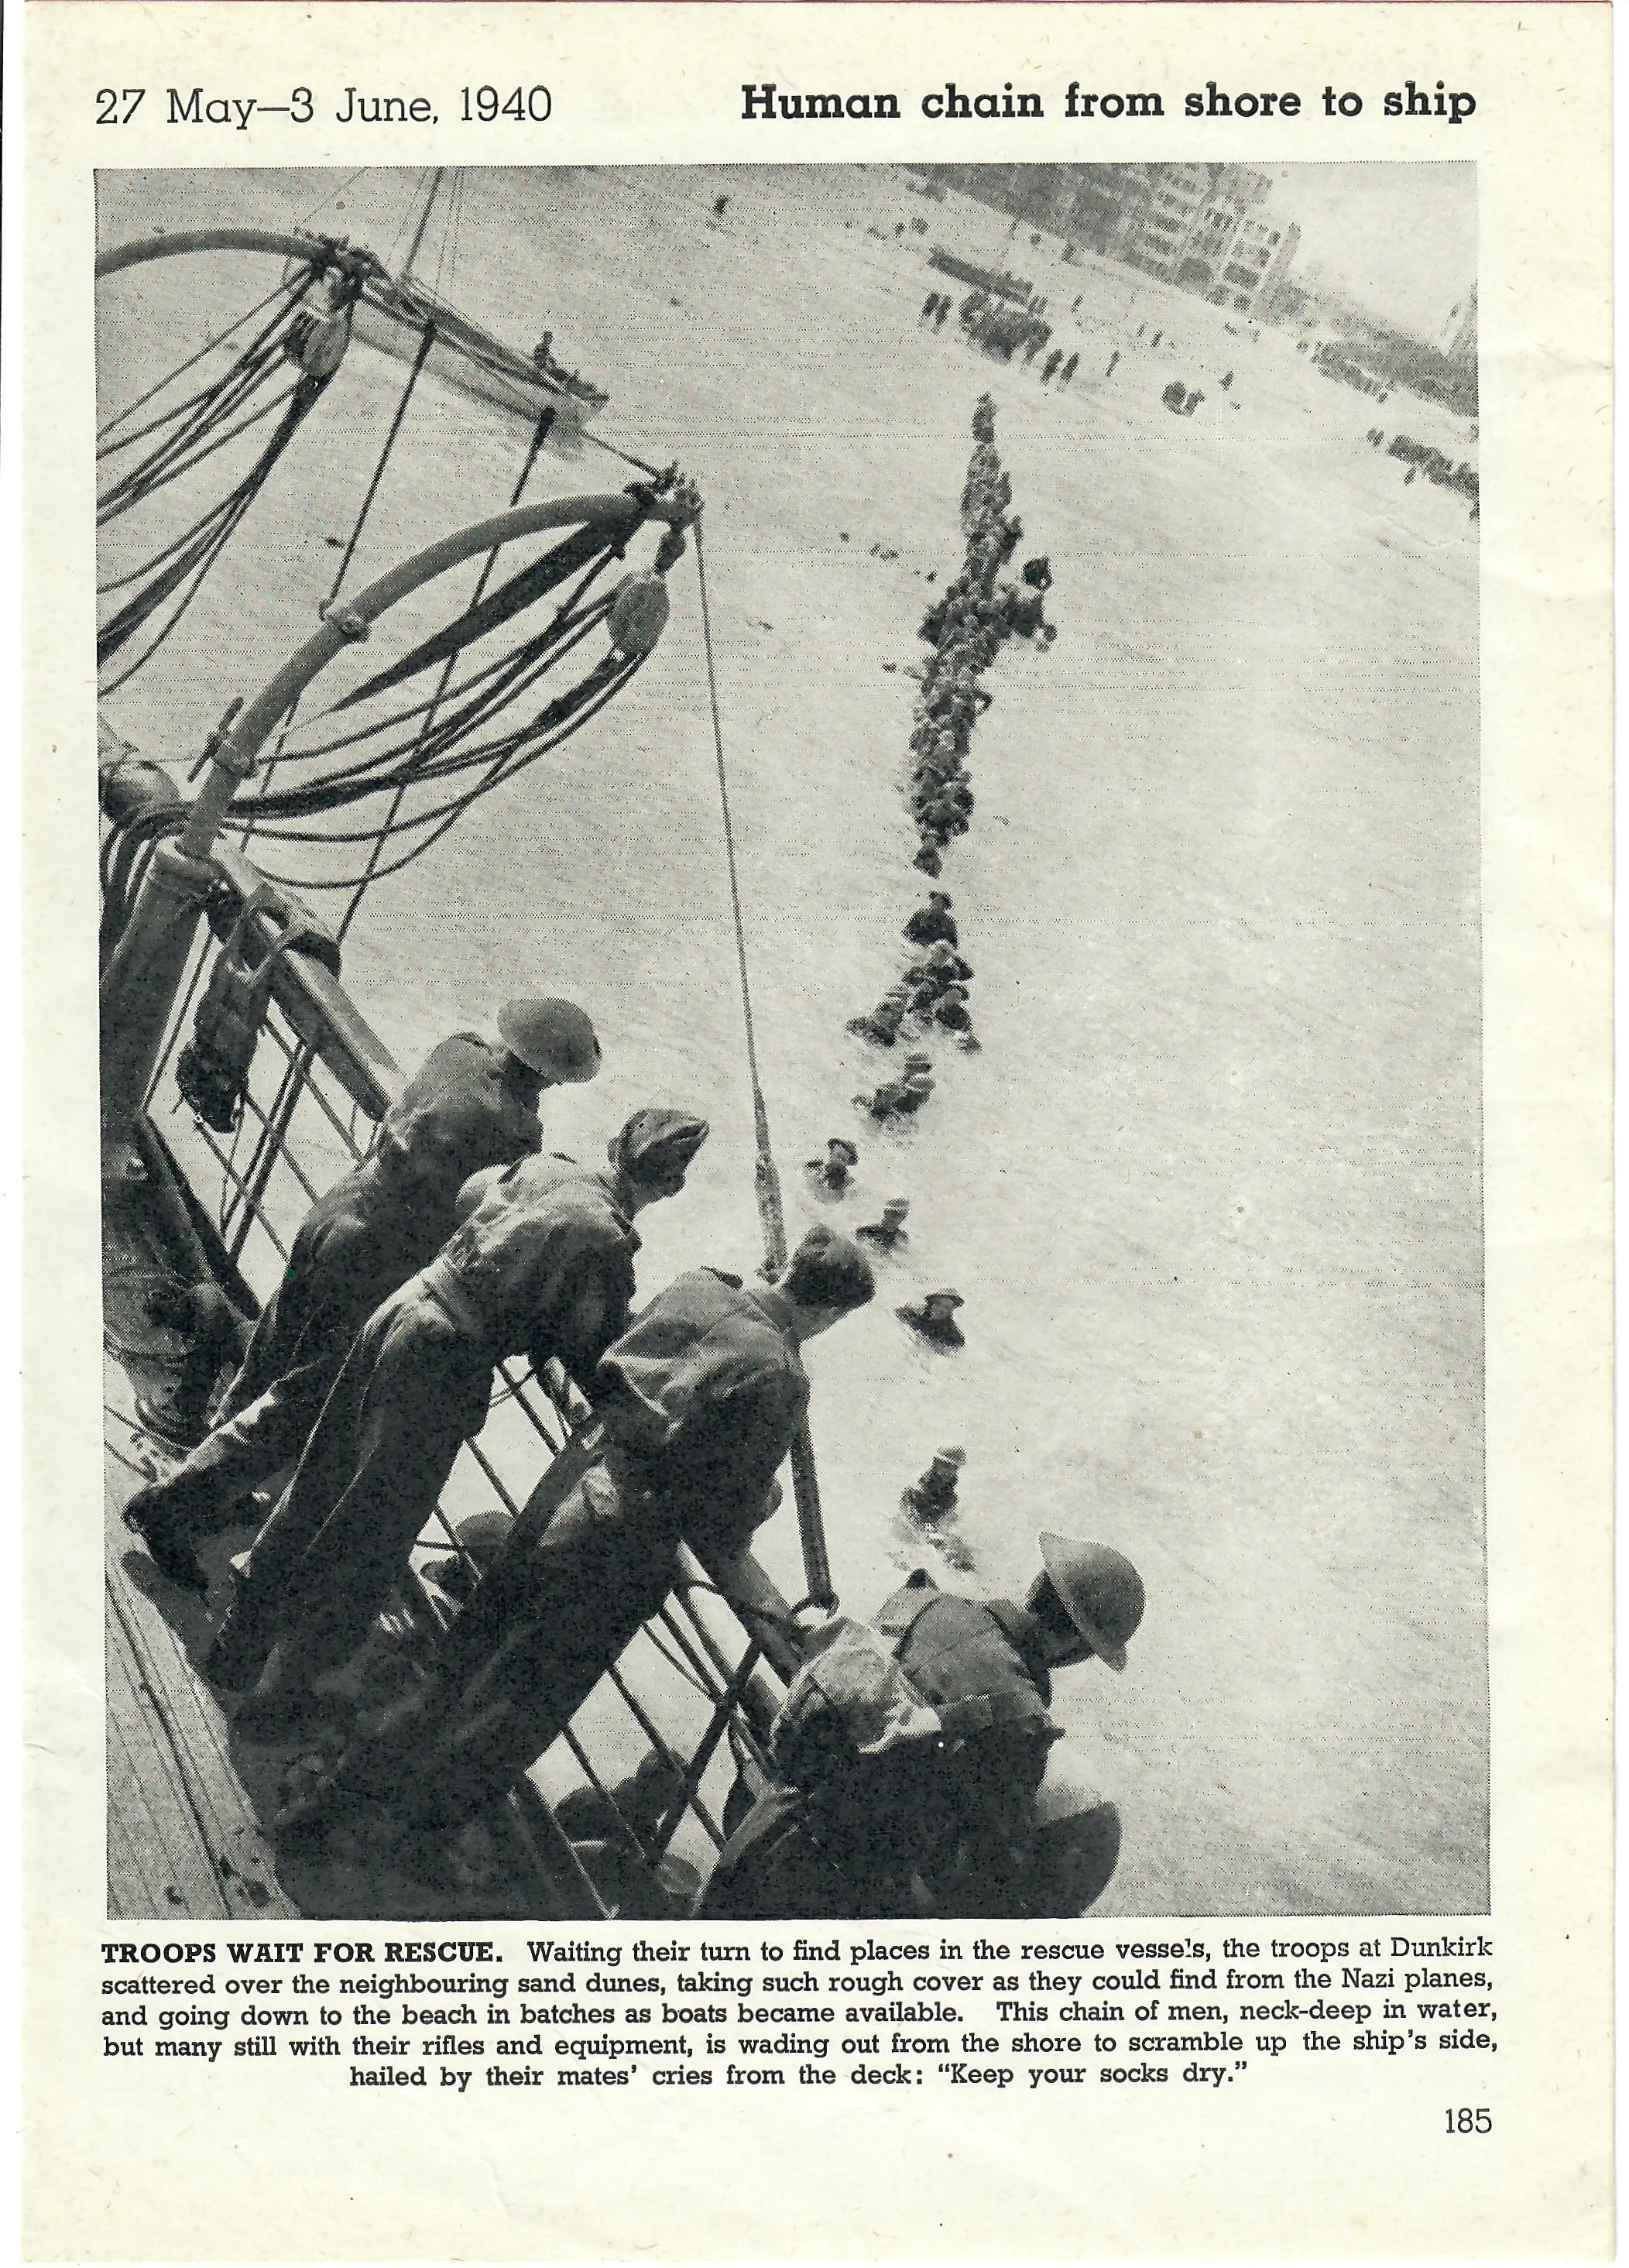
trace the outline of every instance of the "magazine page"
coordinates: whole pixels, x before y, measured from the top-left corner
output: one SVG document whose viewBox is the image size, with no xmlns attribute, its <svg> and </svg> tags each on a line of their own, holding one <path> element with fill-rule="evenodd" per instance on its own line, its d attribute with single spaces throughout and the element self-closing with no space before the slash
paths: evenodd
<svg viewBox="0 0 1629 2268">
<path fill-rule="evenodd" d="M 1596 4 L 919 6 L 29 0 L 20 143 L 26 911 L 29 2257 L 72 2260 L 1604 2257 L 1611 2248 L 1610 16 Z"/>
</svg>

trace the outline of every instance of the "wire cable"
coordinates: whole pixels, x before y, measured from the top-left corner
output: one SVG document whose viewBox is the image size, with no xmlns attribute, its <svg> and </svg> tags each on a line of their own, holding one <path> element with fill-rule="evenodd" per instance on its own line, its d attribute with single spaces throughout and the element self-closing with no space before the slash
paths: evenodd
<svg viewBox="0 0 1629 2268">
<path fill-rule="evenodd" d="M 734 836 L 724 748 L 702 529 L 698 519 L 694 529 L 704 653 L 745 1036 L 757 1148 L 756 1178 L 760 1212 L 765 1236 L 766 1264 L 778 1274 L 786 1262 L 785 1217 L 778 1174 L 773 1157 L 766 1103 L 761 1080 Z"/>
</svg>

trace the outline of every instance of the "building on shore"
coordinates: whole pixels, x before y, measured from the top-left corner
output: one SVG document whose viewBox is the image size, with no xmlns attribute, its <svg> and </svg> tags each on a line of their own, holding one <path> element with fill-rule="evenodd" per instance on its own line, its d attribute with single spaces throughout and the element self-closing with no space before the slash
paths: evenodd
<svg viewBox="0 0 1629 2268">
<path fill-rule="evenodd" d="M 1060 164 L 926 166 L 921 172 L 1032 227 L 1060 237 L 1069 247 L 1117 259 L 1254 322 L 1271 320 L 1301 240 L 1300 228 L 1271 210 L 1272 174 L 1244 166 L 1216 164 Z"/>
<path fill-rule="evenodd" d="M 1200 163 L 1163 166 L 1139 230 L 1124 254 L 1135 266 L 1253 320 L 1269 317 L 1275 294 L 1285 281 L 1300 239 L 1300 228 L 1268 210 L 1272 177 L 1249 167 Z"/>
</svg>

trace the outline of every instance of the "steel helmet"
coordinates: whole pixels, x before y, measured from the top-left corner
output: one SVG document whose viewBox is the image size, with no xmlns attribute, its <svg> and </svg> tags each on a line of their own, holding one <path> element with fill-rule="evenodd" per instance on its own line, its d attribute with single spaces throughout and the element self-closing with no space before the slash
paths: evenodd
<svg viewBox="0 0 1629 2268">
<path fill-rule="evenodd" d="M 1019 1900 L 1023 1914 L 1037 1918 L 1071 1919 L 1087 1910 L 1102 1893 L 1116 1869 L 1121 1841 L 1121 1823 L 1117 1807 L 1093 1786 L 1084 1754 L 1068 1736 L 1052 1744 L 1043 1778 L 1034 1800 L 1030 1867 Z"/>
<path fill-rule="evenodd" d="M 562 998 L 511 1000 L 501 1010 L 497 1021 L 500 1036 L 510 1051 L 534 1071 L 557 1083 L 580 1083 L 593 1079 L 601 1066 L 600 1047 L 592 1022 L 580 1008 Z"/>
<path fill-rule="evenodd" d="M 1139 1626 L 1145 1610 L 1145 1587 L 1136 1569 L 1125 1556 L 1105 1545 L 1043 1531 L 1038 1540 L 1043 1568 L 1070 1618 L 1094 1653 L 1117 1672 L 1124 1670 L 1126 1644 Z"/>
<path fill-rule="evenodd" d="M 459 1546 L 481 1565 L 493 1559 L 501 1549 L 513 1523 L 512 1515 L 503 1510 L 493 1508 L 469 1516 L 460 1522 L 453 1532 Z"/>
</svg>

